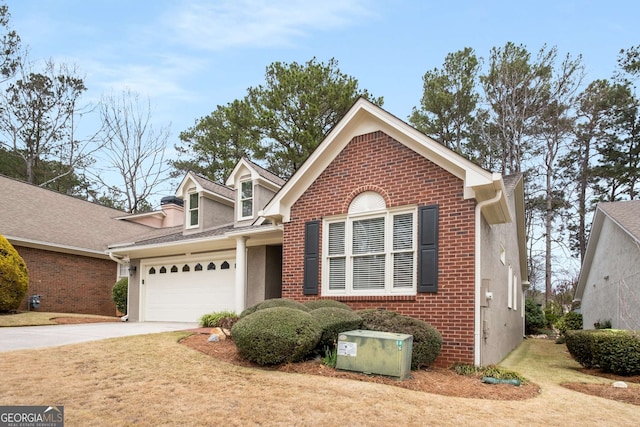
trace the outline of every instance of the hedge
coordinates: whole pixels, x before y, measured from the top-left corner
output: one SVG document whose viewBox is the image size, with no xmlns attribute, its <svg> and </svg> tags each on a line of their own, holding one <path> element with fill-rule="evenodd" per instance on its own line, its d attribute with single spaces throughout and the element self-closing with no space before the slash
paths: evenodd
<svg viewBox="0 0 640 427">
<path fill-rule="evenodd" d="M 640 374 L 640 337 L 637 331 L 615 330 L 589 330 L 585 331 L 566 331 L 566 342 L 569 353 L 578 363 L 587 368 L 599 367 L 604 371 L 627 376 Z"/>
</svg>

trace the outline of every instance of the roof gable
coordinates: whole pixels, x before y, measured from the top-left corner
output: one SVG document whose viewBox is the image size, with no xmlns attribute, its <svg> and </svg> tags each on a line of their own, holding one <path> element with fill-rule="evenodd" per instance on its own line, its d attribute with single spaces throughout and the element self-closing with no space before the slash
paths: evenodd
<svg viewBox="0 0 640 427">
<path fill-rule="evenodd" d="M 234 190 L 224 185 L 212 181 L 197 174 L 192 171 L 188 171 L 181 182 L 174 194 L 179 197 L 183 197 L 186 192 L 192 187 L 195 187 L 197 192 L 205 193 L 212 198 L 222 200 L 228 203 L 234 201 Z"/>
<path fill-rule="evenodd" d="M 465 198 L 475 198 L 480 201 L 492 198 L 499 191 L 503 191 L 500 203 L 489 206 L 483 212 L 490 222 L 506 222 L 511 220 L 501 175 L 486 171 L 458 154 L 440 144 L 366 99 L 360 98 L 325 138 L 262 212 L 263 216 L 286 222 L 289 221 L 290 209 L 297 199 L 302 195 L 354 137 L 372 132 L 381 131 L 417 153 L 425 157 L 463 181 Z"/>
<path fill-rule="evenodd" d="M 251 179 L 255 181 L 260 181 L 268 187 L 276 190 L 282 187 L 286 181 L 278 176 L 248 159 L 243 157 L 237 163 L 227 179 L 225 183 L 227 186 L 234 187 L 237 183 L 240 177 L 239 174 L 243 174 L 244 171 L 248 171 L 251 175 Z"/>
</svg>

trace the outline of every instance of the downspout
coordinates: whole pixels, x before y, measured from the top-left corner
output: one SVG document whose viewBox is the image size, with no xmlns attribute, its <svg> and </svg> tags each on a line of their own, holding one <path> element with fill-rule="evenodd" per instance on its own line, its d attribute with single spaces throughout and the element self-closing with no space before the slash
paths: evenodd
<svg viewBox="0 0 640 427">
<path fill-rule="evenodd" d="M 109 258 L 115 262 L 120 265 L 126 265 L 129 263 L 123 260 L 123 259 L 116 256 L 110 251 L 108 253 Z M 121 317 L 121 320 L 124 322 L 128 321 L 129 305 L 129 300 L 128 296 L 129 292 L 129 286 L 130 284 L 128 282 L 127 297 L 127 314 Z"/>
<path fill-rule="evenodd" d="M 481 286 L 482 282 L 481 275 L 481 220 L 481 211 L 483 207 L 496 203 L 502 198 L 502 190 L 498 190 L 496 194 L 493 198 L 483 201 L 477 204 L 475 210 L 475 289 L 474 340 L 474 364 L 478 366 L 480 365 L 481 354 L 480 350 L 481 336 L 481 319 L 480 312 L 481 308 L 480 304 L 481 294 Z"/>
<path fill-rule="evenodd" d="M 123 259 L 116 256 L 110 251 L 108 253 L 109 258 L 115 262 L 121 265 L 125 265 L 128 263 L 123 260 Z"/>
</svg>

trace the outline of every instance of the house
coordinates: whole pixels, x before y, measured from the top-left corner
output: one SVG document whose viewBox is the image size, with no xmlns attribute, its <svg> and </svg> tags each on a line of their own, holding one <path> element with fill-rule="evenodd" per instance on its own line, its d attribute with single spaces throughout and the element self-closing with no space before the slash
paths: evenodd
<svg viewBox="0 0 640 427">
<path fill-rule="evenodd" d="M 117 219 L 126 215 L 123 211 L 108 208 L 0 175 L 0 193 L 4 202 L 0 208 L 0 234 L 4 235 L 26 262 L 30 279 L 28 295 L 41 295 L 39 311 L 109 315 L 116 315 L 116 309 L 110 292 L 117 279 L 128 275 L 127 266 L 120 266 L 108 256 L 106 249 L 112 239 L 125 239 L 140 235 L 147 235 L 155 228 L 130 221 L 122 221 Z M 19 309 L 29 310 L 26 297 Z M 182 222 L 182 211 L 178 216 Z"/>
<path fill-rule="evenodd" d="M 213 183 L 188 172 L 174 196 L 184 201 L 185 223 L 181 230 L 157 237 L 109 247 L 113 258 L 128 259 L 137 270 L 135 280 L 130 280 L 129 303 L 130 320 L 195 320 L 204 313 L 226 309 L 238 311 L 267 298 L 282 297 L 303 301 L 320 298 L 340 300 L 357 309 L 389 309 L 427 321 L 441 332 L 444 342 L 437 364 L 464 362 L 484 365 L 498 362 L 522 340 L 524 322 L 523 291 L 528 285 L 525 253 L 523 184 L 521 175 L 505 177 L 487 171 L 450 150 L 365 99 L 359 99 L 287 183 L 245 158 L 239 162 L 224 185 Z"/>
<path fill-rule="evenodd" d="M 593 218 L 591 231 L 574 298 L 575 302 L 580 302 L 580 310 L 583 316 L 583 329 L 594 329 L 595 323 L 610 320 L 612 328 L 639 330 L 640 323 L 640 200 L 627 201 L 603 203 L 597 205 Z"/>
</svg>

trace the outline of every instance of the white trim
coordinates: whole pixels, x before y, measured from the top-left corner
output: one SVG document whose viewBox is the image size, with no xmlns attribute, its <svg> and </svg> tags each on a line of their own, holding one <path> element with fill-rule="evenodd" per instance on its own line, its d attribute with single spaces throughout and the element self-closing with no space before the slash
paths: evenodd
<svg viewBox="0 0 640 427">
<path fill-rule="evenodd" d="M 186 216 L 185 221 L 185 229 L 195 229 L 200 227 L 201 215 L 201 196 L 197 189 L 194 191 L 189 190 L 186 194 L 187 197 L 185 213 Z M 197 198 L 198 205 L 197 208 L 197 222 L 194 226 L 191 221 L 191 215 L 193 210 L 191 206 L 191 198 L 194 194 Z"/>
<path fill-rule="evenodd" d="M 63 245 L 50 242 L 46 242 L 32 239 L 28 239 L 6 235 L 4 237 L 15 246 L 21 246 L 53 252 L 57 252 L 78 255 L 95 258 L 108 259 L 109 257 L 106 252 L 97 250 L 89 249 L 67 245 Z"/>
</svg>

